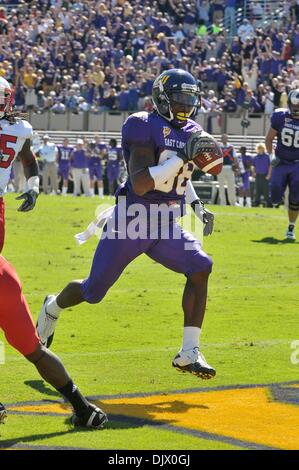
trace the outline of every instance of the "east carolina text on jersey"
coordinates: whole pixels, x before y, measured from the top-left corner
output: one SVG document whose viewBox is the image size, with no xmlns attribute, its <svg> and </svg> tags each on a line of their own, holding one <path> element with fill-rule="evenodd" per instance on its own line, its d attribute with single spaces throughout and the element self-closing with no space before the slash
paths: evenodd
<svg viewBox="0 0 299 470">
<path fill-rule="evenodd" d="M 156 113 L 138 112 L 130 116 L 123 125 L 122 134 L 122 146 L 125 160 L 128 167 L 131 146 L 138 145 L 142 147 L 149 146 L 153 149 L 157 165 L 177 154 L 177 149 L 184 146 L 192 132 L 202 130 L 201 126 L 191 119 L 187 120 L 185 125 L 181 128 L 174 127 L 169 123 L 165 126 L 165 120 Z M 174 200 L 183 200 L 187 182 L 191 177 L 194 167 L 193 162 L 187 162 L 175 177 L 166 182 L 156 190 L 150 191 L 142 197 L 148 201 L 159 202 Z M 129 192 L 133 192 L 129 177 L 127 185 Z"/>
<path fill-rule="evenodd" d="M 2 119 L 0 122 L 0 189 L 0 198 L 4 193 L 10 178 L 12 164 L 25 143 L 26 139 L 32 139 L 33 132 L 32 127 L 27 121 L 21 120 L 17 120 L 17 122 L 13 124 L 9 124 L 8 120 Z"/>
</svg>

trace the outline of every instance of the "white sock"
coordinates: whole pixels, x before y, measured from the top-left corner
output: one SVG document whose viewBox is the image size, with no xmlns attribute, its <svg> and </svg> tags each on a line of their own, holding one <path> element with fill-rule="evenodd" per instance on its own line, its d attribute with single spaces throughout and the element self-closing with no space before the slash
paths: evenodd
<svg viewBox="0 0 299 470">
<path fill-rule="evenodd" d="M 201 331 L 201 328 L 195 327 L 184 327 L 183 341 L 182 350 L 189 350 L 194 348 L 195 347 L 199 347 L 199 339 Z"/>
<path fill-rule="evenodd" d="M 249 207 L 253 206 L 252 205 L 251 201 L 251 197 L 246 197 L 246 205 Z"/>
<path fill-rule="evenodd" d="M 94 188 L 90 188 L 91 196 L 94 196 L 95 192 Z"/>
<path fill-rule="evenodd" d="M 67 194 L 67 190 L 68 188 L 64 186 L 63 186 L 62 190 L 62 194 Z"/>
<path fill-rule="evenodd" d="M 242 208 L 244 205 L 244 197 L 239 197 L 239 203 Z"/>
<path fill-rule="evenodd" d="M 102 198 L 103 198 L 103 187 L 99 187 L 101 188 L 98 188 L 99 197 Z"/>
<path fill-rule="evenodd" d="M 46 309 L 49 314 L 54 316 L 54 317 L 58 318 L 60 313 L 62 309 L 62 308 L 59 307 L 56 301 L 57 297 L 54 297 L 54 298 L 50 300 L 47 304 L 47 305 Z"/>
</svg>

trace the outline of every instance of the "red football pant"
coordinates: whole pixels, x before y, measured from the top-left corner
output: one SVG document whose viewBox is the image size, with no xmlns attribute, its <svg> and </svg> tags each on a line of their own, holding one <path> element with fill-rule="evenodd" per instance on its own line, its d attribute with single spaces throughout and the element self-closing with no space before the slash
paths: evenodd
<svg viewBox="0 0 299 470">
<path fill-rule="evenodd" d="M 25 356 L 34 352 L 37 348 L 39 341 L 30 311 L 22 291 L 21 283 L 15 270 L 1 255 L 0 257 L 0 327 L 3 331 L 8 342 L 12 346 Z"/>
<path fill-rule="evenodd" d="M 0 254 L 2 250 L 4 245 L 5 231 L 5 208 L 4 201 L 2 197 L 0 197 Z"/>
</svg>

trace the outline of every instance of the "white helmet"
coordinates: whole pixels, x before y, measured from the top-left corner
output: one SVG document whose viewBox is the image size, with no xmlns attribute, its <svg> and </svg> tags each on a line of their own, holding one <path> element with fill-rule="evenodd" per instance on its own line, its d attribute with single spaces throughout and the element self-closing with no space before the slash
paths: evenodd
<svg viewBox="0 0 299 470">
<path fill-rule="evenodd" d="M 12 87 L 10 85 L 7 80 L 2 77 L 0 77 L 0 118 L 1 120 L 4 116 L 12 111 L 14 100 L 14 91 Z"/>
</svg>

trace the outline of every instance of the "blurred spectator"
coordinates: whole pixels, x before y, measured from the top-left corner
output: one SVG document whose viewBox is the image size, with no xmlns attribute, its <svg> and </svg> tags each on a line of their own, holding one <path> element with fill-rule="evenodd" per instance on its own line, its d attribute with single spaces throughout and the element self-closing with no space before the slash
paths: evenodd
<svg viewBox="0 0 299 470">
<path fill-rule="evenodd" d="M 73 196 L 81 196 L 81 185 L 82 183 L 83 190 L 86 197 L 90 196 L 89 181 L 89 175 L 88 158 L 87 153 L 84 147 L 84 142 L 82 139 L 78 139 L 76 145 L 75 149 L 71 153 L 71 161 L 72 171 L 74 182 L 74 191 Z"/>
<path fill-rule="evenodd" d="M 58 150 L 56 146 L 52 141 L 51 143 L 48 135 L 44 135 L 43 139 L 43 143 L 37 152 L 37 156 L 39 156 L 43 164 L 42 169 L 43 186 L 43 190 L 44 194 L 48 194 L 52 192 L 58 194 L 58 185 L 57 164 L 57 160 Z M 50 190 L 49 187 L 49 182 L 50 184 Z"/>
<path fill-rule="evenodd" d="M 253 38 L 254 36 L 254 29 L 252 25 L 253 24 L 250 24 L 249 20 L 245 18 L 243 21 L 243 22 L 239 27 L 237 33 L 242 43 L 245 43 L 247 37 L 248 38 Z"/>
<path fill-rule="evenodd" d="M 250 155 L 248 155 L 246 147 L 242 146 L 239 151 L 240 153 L 238 160 L 239 169 L 242 181 L 242 186 L 241 184 L 240 192 L 239 203 L 241 207 L 245 206 L 251 208 L 252 204 L 250 192 L 250 176 L 252 163 L 252 159 Z"/>
<path fill-rule="evenodd" d="M 266 153 L 266 149 L 265 144 L 261 143 L 256 146 L 257 153 L 253 159 L 252 163 L 254 171 L 255 183 L 255 203 L 254 205 L 258 207 L 261 203 L 261 197 L 263 197 L 263 202 L 267 207 L 271 207 L 269 188 L 269 182 L 271 175 L 271 168 L 269 155 Z"/>
<path fill-rule="evenodd" d="M 293 0 L 273 11 L 264 7 L 263 1 L 250 2 L 249 16 L 241 24 L 235 10 L 243 4 L 238 0 L 155 0 L 115 0 L 82 2 L 73 0 L 44 2 L 34 0 L 22 3 L 21 9 L 0 7 L 0 75 L 13 82 L 16 89 L 16 104 L 18 109 L 51 110 L 57 113 L 68 111 L 76 113 L 91 109 L 96 112 L 108 110 L 134 110 L 149 106 L 153 78 L 167 68 L 180 67 L 193 73 L 204 82 L 203 98 L 208 98 L 209 89 L 214 91 L 217 104 L 212 100 L 213 110 L 218 112 L 222 107 L 227 108 L 227 92 L 231 93 L 238 106 L 238 113 L 242 112 L 247 89 L 251 90 L 261 109 L 265 109 L 266 86 L 273 86 L 275 107 L 285 102 L 285 94 L 289 87 L 295 86 L 299 77 L 299 33 L 297 0 Z M 229 109 L 233 109 L 234 105 L 230 98 Z M 271 22 L 271 13 L 278 19 Z M 264 13 L 260 21 L 262 4 Z M 277 83 L 273 85 L 272 79 L 277 79 Z"/>
<path fill-rule="evenodd" d="M 225 96 L 224 104 L 223 107 L 223 111 L 229 113 L 235 113 L 237 110 L 237 104 L 231 92 L 228 92 Z"/>
<path fill-rule="evenodd" d="M 229 203 L 233 206 L 237 204 L 236 201 L 236 191 L 235 172 L 238 167 L 237 157 L 233 145 L 228 143 L 228 136 L 225 134 L 223 134 L 221 147 L 223 154 L 223 168 L 221 172 L 217 177 L 219 185 L 219 197 L 221 205 L 226 205 L 225 186 L 227 186 L 227 190 Z"/>
</svg>

